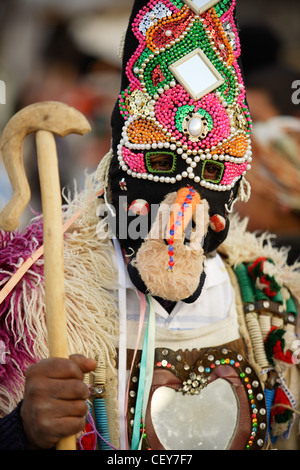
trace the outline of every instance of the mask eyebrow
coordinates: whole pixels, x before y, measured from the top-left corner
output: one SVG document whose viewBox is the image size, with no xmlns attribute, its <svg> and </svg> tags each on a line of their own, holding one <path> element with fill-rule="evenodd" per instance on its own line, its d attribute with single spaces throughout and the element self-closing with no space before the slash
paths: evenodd
<svg viewBox="0 0 300 470">
<path fill-rule="evenodd" d="M 145 158 L 147 170 L 152 173 L 170 173 L 174 171 L 176 166 L 176 154 L 169 152 L 158 151 L 156 152 L 147 152 Z"/>
</svg>

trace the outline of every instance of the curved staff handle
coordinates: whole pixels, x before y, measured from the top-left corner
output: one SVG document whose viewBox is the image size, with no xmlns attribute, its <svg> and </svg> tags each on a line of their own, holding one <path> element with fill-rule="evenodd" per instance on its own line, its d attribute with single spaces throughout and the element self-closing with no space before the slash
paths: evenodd
<svg viewBox="0 0 300 470">
<path fill-rule="evenodd" d="M 25 137 L 30 133 L 36 132 L 37 153 L 41 192 L 43 219 L 45 295 L 47 329 L 48 333 L 49 353 L 51 357 L 69 358 L 68 350 L 67 327 L 65 307 L 63 248 L 62 209 L 61 192 L 56 146 L 53 133 L 63 137 L 70 133 L 85 134 L 90 130 L 90 125 L 84 116 L 76 110 L 64 104 L 55 102 L 40 102 L 23 109 L 10 120 L 3 133 L 1 141 L 3 160 L 13 187 L 14 193 L 12 198 L 0 215 L 0 225 L 6 230 L 14 230 L 18 225 L 18 221 L 30 198 L 30 190 L 24 169 L 22 154 L 22 144 Z M 57 445 L 57 449 L 64 450 L 76 450 L 76 436 L 71 436 L 61 440 Z"/>
<path fill-rule="evenodd" d="M 22 148 L 25 137 L 40 130 L 47 131 L 62 137 L 72 133 L 83 135 L 91 130 L 89 123 L 83 115 L 75 109 L 63 103 L 51 101 L 39 102 L 28 106 L 17 113 L 10 119 L 3 132 L 1 139 L 0 145 L 3 161 L 14 191 L 11 199 L 0 214 L 0 225 L 4 230 L 9 231 L 15 230 L 18 226 L 20 217 L 29 202 L 31 193 L 23 163 Z"/>
</svg>

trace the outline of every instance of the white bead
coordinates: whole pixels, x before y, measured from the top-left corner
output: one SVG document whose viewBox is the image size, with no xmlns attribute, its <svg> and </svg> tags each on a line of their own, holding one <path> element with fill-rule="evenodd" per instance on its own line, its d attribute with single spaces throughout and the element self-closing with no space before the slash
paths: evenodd
<svg viewBox="0 0 300 470">
<path fill-rule="evenodd" d="M 191 135 L 195 137 L 197 137 L 201 134 L 203 126 L 202 121 L 200 117 L 193 117 L 189 122 L 188 126 L 188 130 Z"/>
</svg>

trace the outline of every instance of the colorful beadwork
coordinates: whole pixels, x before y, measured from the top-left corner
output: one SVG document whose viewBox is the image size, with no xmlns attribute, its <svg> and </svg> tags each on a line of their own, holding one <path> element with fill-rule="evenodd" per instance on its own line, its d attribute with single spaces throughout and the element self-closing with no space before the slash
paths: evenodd
<svg viewBox="0 0 300 470">
<path fill-rule="evenodd" d="M 174 252 L 174 241 L 178 236 L 178 231 L 182 234 L 182 225 L 184 217 L 185 212 L 188 207 L 192 202 L 196 194 L 194 189 L 191 187 L 187 188 L 183 188 L 180 192 L 188 192 L 184 197 L 184 199 L 180 208 L 176 215 L 176 218 L 170 226 L 169 235 L 167 239 L 169 260 L 168 265 L 168 271 L 173 273 L 173 267 L 175 263 L 173 258 Z"/>
<path fill-rule="evenodd" d="M 143 155 L 142 153 L 137 154 L 133 154 L 129 149 L 125 148 L 123 150 L 124 160 L 131 170 L 138 172 L 146 172 Z"/>
<path fill-rule="evenodd" d="M 231 189 L 239 178 L 249 169 L 252 155 L 250 137 L 252 127 L 250 114 L 247 106 L 242 74 L 237 61 L 240 55 L 240 44 L 234 20 L 234 11 L 236 0 L 222 0 L 198 16 L 185 2 L 171 0 L 151 0 L 139 12 L 132 24 L 132 30 L 139 44 L 126 66 L 126 72 L 129 82 L 128 88 L 122 91 L 119 100 L 120 111 L 124 119 L 122 136 L 118 149 L 119 167 L 133 177 L 168 183 L 173 183 L 184 178 L 195 181 L 212 190 L 223 191 Z M 177 80 L 169 68 L 176 62 L 199 48 L 223 79 L 222 85 L 195 101 L 187 90 Z M 145 152 L 154 148 L 166 149 L 174 152 L 186 162 L 186 168 L 180 174 L 174 171 L 172 177 L 167 179 L 163 177 L 154 179 L 145 162 Z M 207 182 L 200 178 L 202 162 L 209 158 L 225 162 L 225 170 L 222 180 L 217 183 Z"/>
</svg>

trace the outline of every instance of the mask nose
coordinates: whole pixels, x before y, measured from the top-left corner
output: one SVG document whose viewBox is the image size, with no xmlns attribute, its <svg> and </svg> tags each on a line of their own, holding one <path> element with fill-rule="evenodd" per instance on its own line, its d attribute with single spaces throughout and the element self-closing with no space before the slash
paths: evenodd
<svg viewBox="0 0 300 470">
<path fill-rule="evenodd" d="M 191 187 L 186 187 L 180 189 L 177 193 L 173 207 L 166 230 L 165 238 L 168 245 L 169 263 L 168 261 L 169 268 L 169 272 L 173 272 L 173 267 L 175 263 L 173 258 L 174 252 L 174 242 L 180 240 L 184 243 L 185 234 L 187 227 L 192 224 L 192 220 L 201 200 L 199 193 Z M 199 240 L 196 244 L 196 240 L 192 240 L 196 236 L 192 234 L 190 247 L 192 248 L 192 245 L 197 245 L 193 248 L 200 248 Z"/>
<path fill-rule="evenodd" d="M 199 193 L 191 187 L 185 187 L 180 189 L 177 193 L 174 203 L 166 229 L 165 238 L 170 246 L 174 240 L 182 239 L 184 237 L 184 233 L 186 229 L 191 222 L 193 216 L 196 211 L 197 207 L 201 200 Z"/>
</svg>

